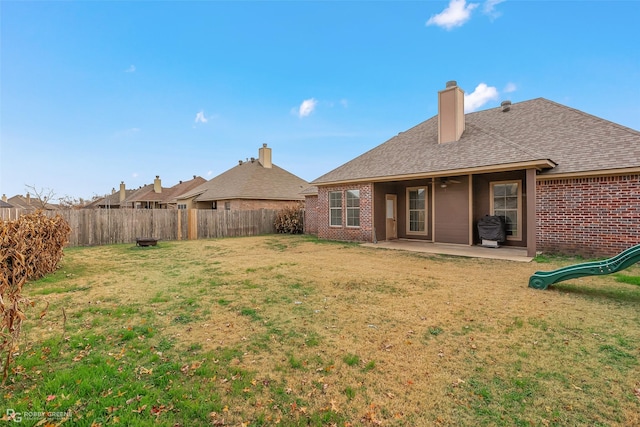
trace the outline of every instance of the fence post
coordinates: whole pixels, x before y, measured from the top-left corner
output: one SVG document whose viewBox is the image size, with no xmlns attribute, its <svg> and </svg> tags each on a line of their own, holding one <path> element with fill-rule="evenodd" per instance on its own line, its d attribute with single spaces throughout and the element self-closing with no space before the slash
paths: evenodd
<svg viewBox="0 0 640 427">
<path fill-rule="evenodd" d="M 197 209 L 188 209 L 188 234 L 187 238 L 190 240 L 198 239 L 198 216 Z"/>
<path fill-rule="evenodd" d="M 176 210 L 177 214 L 177 240 L 182 240 L 181 218 L 182 217 L 180 209 L 178 209 Z"/>
</svg>

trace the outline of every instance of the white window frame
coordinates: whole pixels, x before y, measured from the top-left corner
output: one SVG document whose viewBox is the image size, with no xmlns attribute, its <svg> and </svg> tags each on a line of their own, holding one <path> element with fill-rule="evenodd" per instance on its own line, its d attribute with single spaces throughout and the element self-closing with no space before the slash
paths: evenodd
<svg viewBox="0 0 640 427">
<path fill-rule="evenodd" d="M 406 187 L 406 231 L 407 235 L 417 235 L 426 236 L 428 233 L 428 201 L 429 203 L 428 196 L 429 192 L 427 186 L 418 186 L 414 187 Z M 425 194 L 424 200 L 425 204 L 424 209 L 424 231 L 411 231 L 410 228 L 411 221 L 410 220 L 410 212 L 412 211 L 410 208 L 410 192 L 413 191 L 420 190 L 420 189 L 424 190 Z"/>
<path fill-rule="evenodd" d="M 346 226 L 349 228 L 360 228 L 360 190 L 358 189 L 345 190 L 346 208 Z M 357 206 L 349 206 L 355 201 L 357 201 Z M 353 197 L 349 197 L 351 193 L 352 196 L 353 194 L 357 195 L 357 198 Z M 352 223 L 357 217 L 357 225 Z M 357 215 L 354 215 L 354 212 L 357 212 Z"/>
<path fill-rule="evenodd" d="M 516 213 L 517 221 L 517 225 L 516 234 L 506 236 L 507 240 L 518 241 L 522 241 L 523 231 L 523 225 L 522 220 L 523 216 L 522 203 L 522 180 L 506 180 L 504 181 L 494 181 L 490 182 L 490 207 L 491 215 L 495 215 L 494 201 L 495 201 L 494 189 L 496 185 L 515 184 L 517 185 L 517 215 Z M 513 210 L 505 208 L 504 211 Z"/>
<path fill-rule="evenodd" d="M 343 227 L 343 191 L 328 191 L 329 217 L 329 227 Z M 340 206 L 332 206 L 332 202 L 338 200 L 340 201 Z M 338 198 L 332 198 L 332 194 L 338 194 L 341 196 Z M 333 218 L 339 219 L 339 223 L 333 223 Z M 333 215 L 334 211 L 339 213 L 339 215 Z"/>
</svg>

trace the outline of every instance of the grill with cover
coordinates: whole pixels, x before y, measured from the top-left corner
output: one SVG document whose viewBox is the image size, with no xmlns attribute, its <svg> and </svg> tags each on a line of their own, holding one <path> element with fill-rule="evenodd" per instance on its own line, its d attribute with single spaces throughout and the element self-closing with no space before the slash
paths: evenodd
<svg viewBox="0 0 640 427">
<path fill-rule="evenodd" d="M 478 221 L 477 225 L 479 237 L 482 241 L 483 246 L 497 247 L 499 242 L 504 242 L 506 238 L 506 224 L 504 218 L 500 216 L 494 216 L 486 215 Z"/>
</svg>

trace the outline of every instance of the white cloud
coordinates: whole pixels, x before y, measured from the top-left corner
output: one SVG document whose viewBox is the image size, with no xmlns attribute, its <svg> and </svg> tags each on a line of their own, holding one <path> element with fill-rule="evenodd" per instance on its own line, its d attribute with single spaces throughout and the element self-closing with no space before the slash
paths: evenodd
<svg viewBox="0 0 640 427">
<path fill-rule="evenodd" d="M 136 172 L 134 172 L 133 174 L 132 172 L 132 177 L 135 178 L 136 178 L 140 175 Z"/>
<path fill-rule="evenodd" d="M 495 10 L 495 6 L 505 1 L 506 0 L 487 0 L 483 5 L 483 6 L 482 10 L 484 14 L 489 16 L 492 20 L 498 18 L 502 13 Z"/>
<path fill-rule="evenodd" d="M 484 83 L 480 83 L 472 93 L 464 95 L 465 113 L 476 111 L 479 108 L 488 102 L 492 100 L 498 100 L 498 90 L 494 87 L 488 86 Z"/>
<path fill-rule="evenodd" d="M 471 16 L 471 12 L 479 5 L 476 3 L 472 3 L 466 4 L 466 0 L 451 0 L 448 7 L 444 9 L 441 13 L 431 16 L 426 23 L 427 26 L 434 25 L 450 30 L 455 27 L 461 26 L 469 20 Z"/>
<path fill-rule="evenodd" d="M 205 116 L 204 111 L 200 110 L 196 115 L 194 122 L 197 123 L 206 123 L 208 122 L 208 118 Z"/>
<path fill-rule="evenodd" d="M 340 103 L 344 108 L 347 108 L 348 106 L 348 100 L 346 99 L 342 99 L 341 98 Z"/>
<path fill-rule="evenodd" d="M 206 174 L 207 176 L 211 176 L 213 173 L 212 169 L 211 171 L 210 169 Z"/>
<path fill-rule="evenodd" d="M 311 99 L 307 99 L 302 102 L 298 109 L 298 116 L 301 118 L 309 116 L 315 109 L 317 105 L 318 101 L 314 98 L 309 98 Z"/>
<path fill-rule="evenodd" d="M 516 91 L 517 89 L 517 85 L 509 81 L 503 90 L 504 93 L 511 93 Z"/>
<path fill-rule="evenodd" d="M 131 65 L 131 66 L 124 71 L 124 72 L 128 73 L 132 73 L 136 71 L 136 67 L 133 65 Z"/>
</svg>

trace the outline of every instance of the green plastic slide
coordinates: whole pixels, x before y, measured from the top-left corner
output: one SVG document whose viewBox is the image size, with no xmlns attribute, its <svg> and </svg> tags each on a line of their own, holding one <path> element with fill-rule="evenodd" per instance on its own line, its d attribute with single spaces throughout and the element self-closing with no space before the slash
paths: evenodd
<svg viewBox="0 0 640 427">
<path fill-rule="evenodd" d="M 611 274 L 625 269 L 640 261 L 640 243 L 625 250 L 619 254 L 611 258 L 602 261 L 588 262 L 565 267 L 556 270 L 545 272 L 537 272 L 532 275 L 529 280 L 529 287 L 543 290 L 555 283 L 576 278 L 588 276 Z"/>
</svg>

